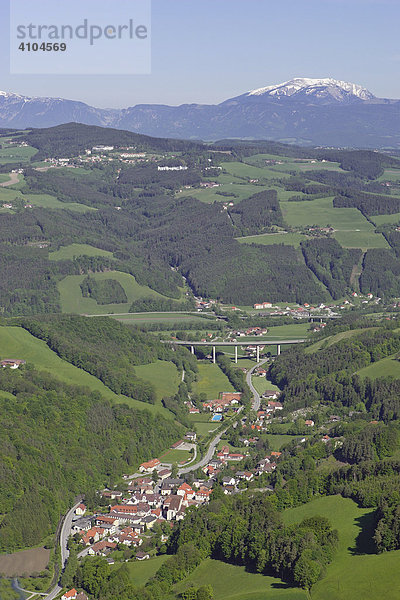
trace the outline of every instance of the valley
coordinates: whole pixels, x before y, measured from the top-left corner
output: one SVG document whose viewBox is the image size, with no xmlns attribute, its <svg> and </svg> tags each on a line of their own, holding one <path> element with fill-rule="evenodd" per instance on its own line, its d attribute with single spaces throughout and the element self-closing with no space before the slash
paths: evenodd
<svg viewBox="0 0 400 600">
<path fill-rule="evenodd" d="M 15 571 L 23 588 L 52 599 L 77 588 L 94 600 L 206 599 L 233 600 L 328 598 L 377 597 L 370 571 L 379 569 L 379 585 L 389 600 L 397 596 L 395 576 L 387 587 L 384 574 L 392 571 L 400 546 L 396 532 L 399 441 L 399 297 L 400 160 L 388 153 L 295 147 L 269 141 L 227 141 L 210 144 L 151 138 L 133 133 L 71 123 L 48 129 L 9 132 L 0 138 L 3 152 L 0 179 L 0 311 L 0 398 L 4 440 L 0 445 L 0 550 L 5 556 L 38 547 L 47 562 L 40 573 Z M 56 527 L 68 512 L 67 545 L 60 562 Z"/>
</svg>

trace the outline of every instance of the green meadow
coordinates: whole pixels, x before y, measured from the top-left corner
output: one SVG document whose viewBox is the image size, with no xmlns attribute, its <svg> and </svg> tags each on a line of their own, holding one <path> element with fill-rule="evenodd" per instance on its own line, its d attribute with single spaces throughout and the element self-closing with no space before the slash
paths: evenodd
<svg viewBox="0 0 400 600">
<path fill-rule="evenodd" d="M 400 213 L 393 213 L 395 214 L 379 215 L 375 215 L 370 217 L 371 221 L 378 227 L 382 225 L 389 224 L 400 224 Z"/>
<path fill-rule="evenodd" d="M 313 515 L 319 515 L 327 517 L 339 533 L 339 547 L 333 562 L 327 567 L 325 576 L 311 589 L 311 600 L 374 600 L 382 598 L 386 600 L 397 600 L 400 596 L 400 573 L 398 566 L 400 559 L 400 551 L 387 552 L 379 555 L 373 554 L 370 542 L 374 527 L 373 510 L 369 508 L 360 508 L 352 500 L 343 498 L 339 496 L 330 496 L 316 499 L 309 503 L 296 508 L 287 510 L 282 514 L 286 523 L 294 523 Z"/>
<path fill-rule="evenodd" d="M 221 370 L 217 364 L 207 363 L 203 362 L 198 364 L 199 371 L 197 375 L 197 380 L 193 386 L 195 393 L 199 394 L 204 393 L 209 400 L 217 398 L 220 392 L 229 392 L 234 391 L 234 389 L 226 376 Z"/>
<path fill-rule="evenodd" d="M 297 588 L 293 588 L 278 578 L 247 572 L 245 567 L 232 565 L 214 559 L 206 559 L 195 569 L 193 573 L 182 582 L 175 586 L 175 593 L 180 593 L 191 585 L 198 587 L 208 584 L 212 586 L 214 600 L 308 600 L 305 592 Z"/>
<path fill-rule="evenodd" d="M 134 300 L 145 297 L 152 297 L 157 298 L 164 297 L 147 286 L 143 286 L 137 283 L 135 277 L 129 274 L 117 271 L 107 271 L 109 272 L 94 273 L 90 276 L 99 280 L 113 279 L 118 281 L 124 289 L 128 299 L 128 303 L 100 305 L 92 298 L 83 298 L 80 286 L 81 282 L 85 279 L 86 275 L 70 275 L 66 277 L 57 284 L 61 299 L 62 312 L 67 313 L 90 314 L 94 314 L 98 315 L 112 313 L 124 313 L 128 312 L 131 305 Z"/>
<path fill-rule="evenodd" d="M 265 377 L 262 377 L 254 375 L 252 377 L 252 381 L 253 385 L 257 391 L 258 393 L 262 395 L 266 390 L 274 390 L 279 391 L 279 388 Z"/>
<path fill-rule="evenodd" d="M 353 231 L 374 231 L 374 227 L 367 220 L 357 208 L 333 208 L 333 197 L 329 197 L 309 201 L 291 202 L 285 202 L 281 203 L 281 208 L 284 218 L 289 225 L 294 227 L 316 225 L 322 227 L 329 225 L 338 230 Z"/>
<path fill-rule="evenodd" d="M 336 231 L 333 235 L 343 248 L 360 248 L 364 249 L 381 248 L 390 248 L 390 247 L 383 235 L 379 233 L 375 233 L 374 231 Z M 340 208 L 335 210 L 341 210 Z"/>
<path fill-rule="evenodd" d="M 130 561 L 126 563 L 127 568 L 132 582 L 135 586 L 140 587 L 144 586 L 150 578 L 154 576 L 156 572 L 162 565 L 168 557 L 168 555 L 163 555 L 161 556 L 153 557 L 148 560 L 140 561 Z M 116 564 L 114 568 L 118 568 L 120 566 Z"/>
<path fill-rule="evenodd" d="M 363 377 L 367 377 L 373 379 L 380 377 L 387 377 L 391 376 L 395 378 L 400 378 L 400 361 L 393 356 L 390 356 L 375 362 L 364 368 L 358 371 L 358 374 Z"/>
<path fill-rule="evenodd" d="M 262 234 L 237 238 L 236 238 L 238 242 L 246 244 L 253 244 L 268 245 L 281 244 L 294 246 L 299 247 L 300 243 L 310 238 L 302 234 L 296 233 L 276 233 L 270 234 Z"/>
<path fill-rule="evenodd" d="M 82 204 L 73 202 L 61 202 L 56 197 L 46 194 L 22 194 L 20 190 L 14 186 L 12 187 L 0 187 L 0 204 L 11 202 L 16 199 L 23 201 L 27 204 L 30 204 L 34 207 L 38 207 L 67 210 L 68 209 L 77 212 L 85 212 L 97 209 Z"/>
<path fill-rule="evenodd" d="M 75 243 L 70 245 L 60 247 L 59 250 L 49 253 L 49 259 L 57 261 L 62 260 L 74 259 L 76 257 L 85 255 L 86 256 L 101 256 L 109 258 L 113 258 L 113 253 L 108 251 L 97 248 L 87 244 L 79 244 Z"/>
<path fill-rule="evenodd" d="M 0 148 L 0 164 L 14 163 L 23 162 L 29 162 L 31 158 L 39 151 L 33 147 L 27 146 L 21 147 L 10 145 L 4 148 Z"/>
<path fill-rule="evenodd" d="M 148 404 L 123 396 L 119 396 L 113 392 L 94 376 L 79 368 L 63 360 L 47 346 L 45 342 L 36 338 L 20 327 L 0 327 L 0 358 L 21 358 L 32 364 L 39 370 L 46 371 L 58 379 L 72 385 L 79 385 L 87 387 L 94 391 L 98 391 L 105 397 L 117 403 L 125 403 L 134 408 L 147 409 L 154 413 L 159 413 L 171 418 L 171 413 L 163 408 L 160 403 L 153 405 Z M 146 367 L 155 367 L 155 374 L 161 368 L 155 363 Z"/>
<path fill-rule="evenodd" d="M 155 388 L 158 400 L 161 400 L 163 397 L 172 396 L 177 392 L 179 384 L 181 380 L 180 375 L 175 365 L 170 362 L 158 360 L 157 362 L 144 365 L 139 365 L 134 367 L 135 372 L 138 377 L 144 380 L 151 382 Z"/>
</svg>

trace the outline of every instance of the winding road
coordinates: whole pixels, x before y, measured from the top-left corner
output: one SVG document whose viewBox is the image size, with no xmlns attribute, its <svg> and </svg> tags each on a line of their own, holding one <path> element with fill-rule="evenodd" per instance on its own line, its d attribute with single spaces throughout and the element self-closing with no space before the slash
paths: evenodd
<svg viewBox="0 0 400 600">
<path fill-rule="evenodd" d="M 260 407 L 260 396 L 254 386 L 252 382 L 252 375 L 255 370 L 269 360 L 265 358 L 253 366 L 251 370 L 247 372 L 246 377 L 246 382 L 250 388 L 253 394 L 252 409 L 257 412 Z"/>
<path fill-rule="evenodd" d="M 75 511 L 81 502 L 80 499 L 68 512 L 65 516 L 62 526 L 60 534 L 61 561 L 60 570 L 60 576 L 64 569 L 69 555 L 69 551 L 67 547 L 68 538 L 70 534 L 72 525 L 72 521 Z M 45 598 L 44 600 L 53 600 L 61 592 L 62 588 L 57 583 Z"/>
<path fill-rule="evenodd" d="M 198 469 L 206 465 L 212 458 L 214 454 L 216 448 L 220 441 L 223 434 L 225 433 L 226 429 L 218 433 L 216 437 L 212 440 L 204 457 L 199 461 L 197 463 L 182 469 L 178 470 L 178 475 L 182 475 Z"/>
</svg>

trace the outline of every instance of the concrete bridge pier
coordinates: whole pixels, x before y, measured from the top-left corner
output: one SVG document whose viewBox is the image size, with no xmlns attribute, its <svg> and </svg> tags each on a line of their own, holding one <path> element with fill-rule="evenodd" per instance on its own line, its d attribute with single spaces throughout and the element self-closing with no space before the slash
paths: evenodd
<svg viewBox="0 0 400 600">
<path fill-rule="evenodd" d="M 260 360 L 260 349 L 258 345 L 257 344 L 256 350 L 257 364 Z"/>
<path fill-rule="evenodd" d="M 193 344 L 191 347 L 191 353 L 194 354 L 195 354 L 195 350 Z"/>
<path fill-rule="evenodd" d="M 238 361 L 238 348 L 236 345 L 234 348 L 235 360 L 236 365 Z"/>
<path fill-rule="evenodd" d="M 216 362 L 216 349 L 214 345 L 212 347 L 212 360 L 215 365 Z"/>
<path fill-rule="evenodd" d="M 277 355 L 279 356 L 281 353 L 281 348 L 280 344 L 277 344 Z"/>
</svg>

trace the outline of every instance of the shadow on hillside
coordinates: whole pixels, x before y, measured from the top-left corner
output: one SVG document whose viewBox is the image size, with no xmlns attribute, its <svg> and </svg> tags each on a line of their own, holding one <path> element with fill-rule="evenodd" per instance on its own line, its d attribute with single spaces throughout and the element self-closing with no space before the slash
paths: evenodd
<svg viewBox="0 0 400 600">
<path fill-rule="evenodd" d="M 286 590 L 294 588 L 290 584 L 282 582 L 273 582 L 270 587 L 274 589 Z"/>
<path fill-rule="evenodd" d="M 375 527 L 375 523 L 374 510 L 368 513 L 355 519 L 355 523 L 361 529 L 355 541 L 355 548 L 350 547 L 349 550 L 354 555 L 371 554 L 375 554 L 376 552 L 374 545 L 373 538 Z"/>
</svg>

